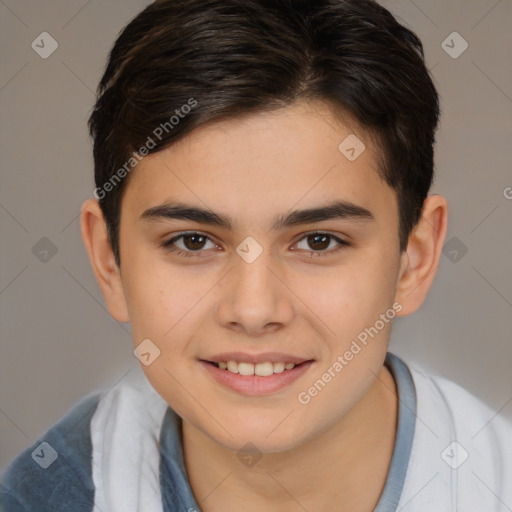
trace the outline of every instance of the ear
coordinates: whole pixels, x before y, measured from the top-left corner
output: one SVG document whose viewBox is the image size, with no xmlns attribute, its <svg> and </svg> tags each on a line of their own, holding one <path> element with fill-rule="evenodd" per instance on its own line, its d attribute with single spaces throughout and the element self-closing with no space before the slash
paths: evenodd
<svg viewBox="0 0 512 512">
<path fill-rule="evenodd" d="M 119 267 L 117 266 L 108 236 L 106 223 L 101 209 L 97 200 L 90 199 L 83 203 L 81 213 L 81 229 L 83 241 L 96 277 L 106 302 L 108 310 L 115 319 L 120 322 L 129 322 L 129 316 Z"/>
<path fill-rule="evenodd" d="M 446 199 L 439 195 L 431 195 L 426 198 L 423 207 L 421 218 L 409 237 L 407 249 L 401 256 L 401 266 L 398 279 L 395 300 L 402 304 L 403 308 L 396 316 L 406 316 L 416 311 L 422 304 L 433 281 L 438 266 L 447 229 L 448 217 L 448 207 Z"/>
</svg>

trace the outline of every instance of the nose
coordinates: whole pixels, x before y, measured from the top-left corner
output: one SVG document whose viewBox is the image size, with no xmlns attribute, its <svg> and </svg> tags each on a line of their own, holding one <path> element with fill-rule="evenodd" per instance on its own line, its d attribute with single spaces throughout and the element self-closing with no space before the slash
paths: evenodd
<svg viewBox="0 0 512 512">
<path fill-rule="evenodd" d="M 255 261 L 249 263 L 238 257 L 234 263 L 235 267 L 224 277 L 225 281 L 222 287 L 222 294 L 217 305 L 217 319 L 222 326 L 254 336 L 277 330 L 290 322 L 294 314 L 292 294 L 279 270 L 280 267 L 271 261 L 271 257 L 264 251 Z"/>
</svg>

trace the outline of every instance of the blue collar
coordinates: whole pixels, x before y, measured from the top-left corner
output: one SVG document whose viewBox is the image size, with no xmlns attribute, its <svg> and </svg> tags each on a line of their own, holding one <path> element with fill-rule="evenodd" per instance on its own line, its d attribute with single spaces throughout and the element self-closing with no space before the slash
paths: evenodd
<svg viewBox="0 0 512 512">
<path fill-rule="evenodd" d="M 396 512 L 402 492 L 409 462 L 415 430 L 416 406 L 416 392 L 410 371 L 403 361 L 395 355 L 388 352 L 385 362 L 395 381 L 398 397 L 398 419 L 396 439 L 389 471 L 383 491 L 374 512 Z"/>
</svg>

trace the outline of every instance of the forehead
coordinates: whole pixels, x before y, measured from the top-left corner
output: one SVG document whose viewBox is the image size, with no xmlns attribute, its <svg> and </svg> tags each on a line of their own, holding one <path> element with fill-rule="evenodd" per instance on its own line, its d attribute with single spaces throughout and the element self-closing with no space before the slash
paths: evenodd
<svg viewBox="0 0 512 512">
<path fill-rule="evenodd" d="M 350 202 L 369 210 L 383 222 L 395 222 L 398 214 L 395 193 L 378 175 L 378 153 L 371 139 L 349 117 L 342 121 L 322 102 L 298 102 L 289 107 L 203 125 L 178 142 L 163 151 L 145 157 L 132 173 L 123 200 L 123 214 L 126 209 L 129 215 L 138 216 L 145 210 L 166 202 L 182 202 L 228 214 L 236 226 L 270 223 L 275 216 L 290 210 L 311 208 L 339 200 Z"/>
</svg>

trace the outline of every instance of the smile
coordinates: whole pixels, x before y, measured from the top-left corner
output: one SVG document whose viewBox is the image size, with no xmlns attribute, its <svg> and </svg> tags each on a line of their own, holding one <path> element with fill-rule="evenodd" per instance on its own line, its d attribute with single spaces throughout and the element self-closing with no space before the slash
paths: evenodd
<svg viewBox="0 0 512 512">
<path fill-rule="evenodd" d="M 277 392 L 287 387 L 306 372 L 315 361 L 307 360 L 293 362 L 277 361 L 245 362 L 229 359 L 216 361 L 199 360 L 199 362 L 214 381 L 224 387 L 241 394 L 251 396 L 262 396 Z"/>
</svg>

